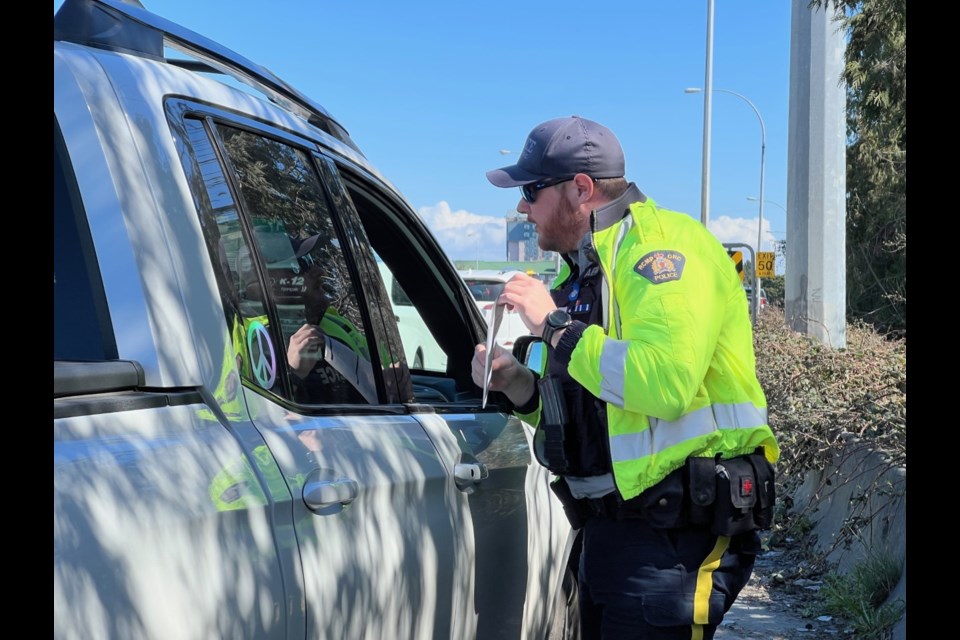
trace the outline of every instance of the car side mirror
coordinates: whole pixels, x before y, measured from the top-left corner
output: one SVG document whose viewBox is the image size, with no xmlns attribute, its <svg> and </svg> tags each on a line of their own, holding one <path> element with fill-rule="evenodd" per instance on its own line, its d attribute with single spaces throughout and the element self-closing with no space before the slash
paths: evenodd
<svg viewBox="0 0 960 640">
<path fill-rule="evenodd" d="M 515 358 L 529 368 L 539 372 L 544 356 L 544 344 L 541 338 L 533 335 L 525 335 L 517 338 L 513 344 L 512 353 Z"/>
</svg>

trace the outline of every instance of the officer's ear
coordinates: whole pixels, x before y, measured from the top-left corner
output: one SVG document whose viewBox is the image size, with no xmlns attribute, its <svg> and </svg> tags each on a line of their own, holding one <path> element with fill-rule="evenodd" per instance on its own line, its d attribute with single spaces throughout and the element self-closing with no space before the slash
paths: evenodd
<svg viewBox="0 0 960 640">
<path fill-rule="evenodd" d="M 582 173 L 574 175 L 573 181 L 577 190 L 578 204 L 582 205 L 591 201 L 595 193 L 595 183 L 591 177 Z"/>
</svg>

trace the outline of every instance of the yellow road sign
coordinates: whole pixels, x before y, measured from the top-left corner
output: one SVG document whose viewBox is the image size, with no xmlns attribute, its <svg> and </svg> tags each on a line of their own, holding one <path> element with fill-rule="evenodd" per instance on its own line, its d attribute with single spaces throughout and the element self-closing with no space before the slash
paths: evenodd
<svg viewBox="0 0 960 640">
<path fill-rule="evenodd" d="M 756 276 L 759 278 L 771 278 L 775 276 L 775 270 L 774 266 L 775 260 L 775 252 L 757 252 Z"/>
<path fill-rule="evenodd" d="M 729 250 L 728 248 L 727 252 L 735 264 L 738 275 L 742 283 L 744 280 L 743 255 L 741 251 Z"/>
</svg>

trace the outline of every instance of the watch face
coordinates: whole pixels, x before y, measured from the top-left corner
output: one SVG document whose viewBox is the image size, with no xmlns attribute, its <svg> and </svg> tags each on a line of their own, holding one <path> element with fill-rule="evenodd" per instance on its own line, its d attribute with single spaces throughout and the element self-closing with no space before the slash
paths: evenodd
<svg viewBox="0 0 960 640">
<path fill-rule="evenodd" d="M 557 328 L 567 325 L 572 319 L 568 312 L 562 309 L 555 309 L 549 313 L 546 320 L 551 327 Z"/>
</svg>

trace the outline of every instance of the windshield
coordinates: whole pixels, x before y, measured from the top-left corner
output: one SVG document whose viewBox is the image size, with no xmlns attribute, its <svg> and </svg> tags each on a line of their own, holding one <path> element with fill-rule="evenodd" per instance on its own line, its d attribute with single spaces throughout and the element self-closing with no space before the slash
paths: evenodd
<svg viewBox="0 0 960 640">
<path fill-rule="evenodd" d="M 468 277 L 464 279 L 475 300 L 479 302 L 495 302 L 504 288 L 504 283 L 495 281 L 486 281 Z"/>
</svg>

